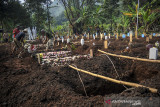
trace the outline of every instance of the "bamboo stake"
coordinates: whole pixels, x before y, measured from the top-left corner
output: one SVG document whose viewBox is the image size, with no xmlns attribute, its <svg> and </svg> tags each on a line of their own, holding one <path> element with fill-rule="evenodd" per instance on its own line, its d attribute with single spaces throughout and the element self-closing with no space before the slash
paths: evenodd
<svg viewBox="0 0 160 107">
<path fill-rule="evenodd" d="M 109 40 L 110 38 L 110 33 L 109 35 Z"/>
<path fill-rule="evenodd" d="M 152 35 L 149 35 L 149 39 L 152 39 Z"/>
<path fill-rule="evenodd" d="M 93 51 L 94 50 L 90 49 L 90 57 L 93 58 Z"/>
<path fill-rule="evenodd" d="M 137 40 L 138 37 L 138 33 L 136 29 L 135 31 L 135 37 Z M 137 30 L 137 25 L 136 28 Z"/>
<path fill-rule="evenodd" d="M 71 67 L 71 68 L 84 73 L 97 77 L 110 81 L 118 84 L 121 84 L 133 87 L 139 87 L 148 88 L 152 93 L 156 93 L 159 91 L 157 89 L 153 88 L 152 88 L 138 84 L 129 82 L 122 81 L 118 80 L 108 77 L 107 77 L 97 74 L 92 73 L 81 69 L 79 69 L 70 65 L 68 66 Z"/>
<path fill-rule="evenodd" d="M 104 42 L 104 48 L 107 49 L 108 47 L 108 41 L 106 39 Z"/>
<path fill-rule="evenodd" d="M 149 37 L 146 37 L 146 42 L 150 43 L 149 42 Z"/>
<path fill-rule="evenodd" d="M 37 55 L 38 59 L 38 63 L 40 64 L 41 62 L 40 55 L 39 54 Z"/>
<path fill-rule="evenodd" d="M 102 33 L 102 38 L 104 38 L 104 33 Z"/>
<path fill-rule="evenodd" d="M 122 37 L 122 33 L 120 33 L 120 37 Z"/>
<path fill-rule="evenodd" d="M 103 36 L 101 32 L 100 34 L 100 40 L 104 39 L 103 38 Z"/>
<path fill-rule="evenodd" d="M 132 32 L 130 35 L 130 42 L 132 42 Z"/>
<path fill-rule="evenodd" d="M 117 32 L 116 40 L 117 39 L 118 41 L 118 36 L 119 36 Z"/>
<path fill-rule="evenodd" d="M 89 34 L 88 32 L 87 38 L 89 41 Z"/>
<path fill-rule="evenodd" d="M 98 49 L 99 52 L 109 55 L 117 57 L 120 57 L 128 59 L 136 60 L 148 62 L 159 63 L 160 63 L 160 60 L 153 60 L 140 58 L 133 57 L 127 56 L 119 55 L 108 53 Z"/>
</svg>

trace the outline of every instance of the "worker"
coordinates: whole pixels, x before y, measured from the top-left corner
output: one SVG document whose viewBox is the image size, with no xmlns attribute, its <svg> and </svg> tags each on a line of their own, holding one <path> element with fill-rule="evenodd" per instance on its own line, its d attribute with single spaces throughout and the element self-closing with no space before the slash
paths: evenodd
<svg viewBox="0 0 160 107">
<path fill-rule="evenodd" d="M 52 46 L 54 46 L 54 41 L 53 36 L 48 33 L 46 33 L 46 42 L 47 40 L 46 49 L 47 50 Z"/>
<path fill-rule="evenodd" d="M 16 35 L 20 32 L 19 28 L 21 27 L 17 26 L 13 31 L 13 35 L 14 33 L 13 37 L 15 38 Z"/>
<path fill-rule="evenodd" d="M 7 32 L 3 34 L 3 39 L 5 43 L 7 43 L 9 38 L 9 36 Z"/>
<path fill-rule="evenodd" d="M 41 37 L 42 42 L 45 43 L 46 41 L 46 33 L 44 29 L 42 29 L 41 32 L 42 36 Z"/>
<path fill-rule="evenodd" d="M 15 36 L 14 41 L 15 46 L 13 48 L 12 54 L 14 52 L 16 48 L 22 50 L 23 50 L 24 41 L 23 40 L 25 36 L 25 33 L 27 33 L 27 29 L 24 29 L 23 32 L 20 32 Z"/>
</svg>

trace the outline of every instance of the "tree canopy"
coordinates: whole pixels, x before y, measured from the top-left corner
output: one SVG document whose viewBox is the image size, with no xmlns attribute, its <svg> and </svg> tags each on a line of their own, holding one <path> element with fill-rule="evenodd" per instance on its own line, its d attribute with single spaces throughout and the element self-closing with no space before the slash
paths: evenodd
<svg viewBox="0 0 160 107">
<path fill-rule="evenodd" d="M 139 11 L 138 18 L 139 20 L 138 31 L 143 32 L 158 31 L 159 27 L 160 15 L 159 17 L 160 7 L 159 9 L 160 1 L 158 0 L 147 0 L 139 1 L 139 10 L 137 5 L 138 1 L 128 0 L 72 0 L 56 0 L 58 1 L 62 4 L 65 10 L 65 11 L 61 13 L 58 17 L 54 18 L 51 14 L 52 11 L 48 10 L 55 7 L 51 6 L 52 1 L 50 0 L 26 0 L 23 4 L 18 0 L 4 0 L 0 2 L 0 20 L 1 28 L 10 31 L 17 25 L 19 25 L 25 27 L 31 26 L 36 26 L 38 30 L 44 29 L 48 31 L 59 29 L 59 32 L 61 27 L 62 29 L 60 30 L 69 30 L 75 34 L 77 33 L 80 34 L 88 30 L 89 28 L 92 33 L 96 33 L 96 27 L 99 27 L 105 31 L 109 33 L 118 32 L 128 32 L 129 29 L 135 30 L 136 26 L 137 18 L 137 11 Z M 68 27 L 69 28 L 64 28 L 64 27 Z"/>
</svg>

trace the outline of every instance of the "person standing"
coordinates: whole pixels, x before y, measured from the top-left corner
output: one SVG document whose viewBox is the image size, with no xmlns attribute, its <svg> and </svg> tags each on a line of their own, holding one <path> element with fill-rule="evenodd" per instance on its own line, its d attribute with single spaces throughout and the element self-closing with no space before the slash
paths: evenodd
<svg viewBox="0 0 160 107">
<path fill-rule="evenodd" d="M 46 37 L 46 33 L 44 29 L 42 29 L 41 32 L 42 36 L 41 37 L 42 42 L 45 43 Z"/>
<path fill-rule="evenodd" d="M 46 43 L 47 41 L 46 46 L 46 50 L 47 50 L 52 46 L 53 48 L 54 44 L 53 36 L 48 33 L 46 33 Z"/>
<path fill-rule="evenodd" d="M 3 34 L 3 39 L 5 43 L 7 43 L 9 38 L 9 36 L 7 32 Z"/>
</svg>

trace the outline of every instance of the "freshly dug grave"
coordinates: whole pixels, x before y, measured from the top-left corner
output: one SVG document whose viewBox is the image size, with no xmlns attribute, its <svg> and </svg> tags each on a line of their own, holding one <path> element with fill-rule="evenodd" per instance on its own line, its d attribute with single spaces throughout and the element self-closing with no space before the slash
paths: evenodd
<svg viewBox="0 0 160 107">
<path fill-rule="evenodd" d="M 84 90 L 79 78 L 78 72 L 68 67 L 56 68 L 52 68 L 46 65 L 42 66 L 39 65 L 37 59 L 31 58 L 31 54 L 27 54 L 21 59 L 17 59 L 17 56 L 11 55 L 9 49 L 3 48 L 4 46 L 9 47 L 9 44 L 5 44 L 0 46 L 0 68 L 1 66 L 0 75 L 0 105 L 3 106 L 55 106 L 53 105 L 62 106 L 103 106 L 104 97 L 105 95 L 110 96 L 119 96 L 123 95 L 128 96 L 160 96 L 157 94 L 153 94 L 147 91 L 142 91 L 136 88 L 133 90 L 124 92 L 125 89 L 123 85 L 120 85 L 82 73 L 79 74 L 83 82 L 88 96 L 85 95 Z M 78 68 L 82 69 L 105 76 L 117 79 L 121 78 L 120 79 L 124 81 L 128 81 L 138 83 L 154 88 L 160 89 L 160 85 L 157 83 L 160 83 L 160 75 L 159 71 L 160 67 L 159 64 L 149 63 L 113 57 L 109 56 L 113 62 L 118 73 L 118 76 L 110 61 L 105 55 L 98 56 L 100 53 L 97 52 L 97 57 L 95 57 L 89 60 L 84 60 L 82 59 L 78 60 L 74 63 Z M 76 51 L 81 51 L 82 54 L 86 49 L 82 50 L 78 50 L 79 48 L 83 49 L 82 45 L 78 47 Z M 119 41 L 117 47 L 121 48 L 122 41 Z M 107 49 L 111 52 L 119 53 L 114 49 L 114 51 Z M 143 55 L 146 54 L 142 51 L 138 52 Z M 98 47 L 94 50 L 100 49 L 98 48 L 103 49 L 103 47 Z M 92 47 L 87 45 L 87 49 L 92 48 Z"/>
<path fill-rule="evenodd" d="M 111 58 L 114 64 L 117 71 L 118 72 L 116 72 L 108 58 L 104 55 L 103 56 L 95 57 L 94 59 L 86 60 L 79 60 L 72 65 L 74 66 L 81 69 L 89 71 L 93 73 L 109 77 L 119 80 L 127 81 L 129 82 L 140 83 L 140 82 L 151 78 L 159 73 L 159 64 L 154 64 L 143 62 L 133 62 L 130 60 L 115 58 Z M 101 95 L 113 93 L 119 93 L 126 89 L 125 88 L 123 85 L 115 84 L 105 80 L 103 80 L 99 78 L 88 75 L 89 74 L 80 73 L 80 75 L 82 79 L 86 89 L 86 91 L 89 96 L 94 95 Z M 68 78 L 72 75 L 74 75 L 74 76 L 70 78 L 71 85 L 75 90 L 77 92 L 83 94 L 81 95 L 85 95 L 84 90 L 80 81 L 78 74 L 74 69 L 74 71 L 71 69 L 67 67 L 60 70 L 59 74 L 63 75 L 61 71 L 66 71 L 65 76 L 63 76 L 63 79 L 67 82 Z M 148 66 L 148 68 L 144 67 L 147 66 Z"/>
</svg>

